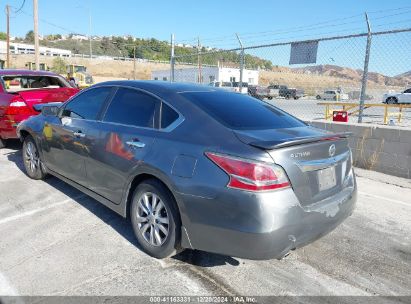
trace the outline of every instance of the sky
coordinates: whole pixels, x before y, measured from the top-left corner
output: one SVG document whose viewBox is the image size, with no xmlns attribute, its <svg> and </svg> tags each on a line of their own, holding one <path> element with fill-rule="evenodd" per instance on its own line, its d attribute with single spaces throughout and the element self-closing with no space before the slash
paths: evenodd
<svg viewBox="0 0 411 304">
<path fill-rule="evenodd" d="M 67 34 L 73 32 L 89 34 L 89 19 L 91 15 L 91 35 L 132 35 L 137 37 L 169 40 L 172 33 L 176 36 L 176 42 L 194 44 L 198 36 L 203 45 L 229 49 L 239 46 L 234 33 L 238 33 L 243 42 L 247 46 L 285 41 L 301 40 L 313 38 L 364 32 L 366 31 L 364 13 L 368 11 L 373 31 L 379 31 L 387 29 L 411 27 L 411 0 L 340 0 L 293 0 L 285 1 L 263 0 L 209 0 L 205 1 L 185 0 L 153 0 L 149 1 L 131 0 L 110 1 L 106 0 L 39 0 L 39 30 L 41 35 L 54 33 Z M 33 27 L 32 12 L 32 0 L 0 0 L 0 7 L 4 7 L 7 3 L 12 6 L 12 17 L 10 23 L 12 36 L 22 36 Z M 360 53 L 364 52 L 365 44 L 361 41 L 348 41 L 338 44 L 328 43 L 324 57 L 332 53 L 324 62 L 332 64 L 338 61 L 339 45 L 348 52 L 352 52 L 351 48 Z M 401 43 L 399 54 L 403 57 L 404 49 L 411 49 L 410 33 L 376 41 L 376 49 L 392 47 L 392 43 L 397 44 L 399 39 L 407 41 Z M 267 59 L 287 57 L 288 50 L 272 49 L 270 54 L 266 54 Z M 385 68 L 387 74 L 394 74 L 402 71 L 402 67 L 392 67 L 392 72 Z M 5 31 L 5 15 L 3 12 L 0 22 L 0 31 Z M 390 62 L 376 62 L 377 67 Z M 278 59 L 274 64 L 283 64 L 283 60 Z M 411 66 L 406 66 L 403 72 L 411 70 Z M 24 4 L 20 12 L 14 13 Z M 349 64 L 349 58 L 344 61 Z M 406 65 L 411 65 L 409 60 Z M 358 68 L 362 68 L 360 63 Z"/>
</svg>

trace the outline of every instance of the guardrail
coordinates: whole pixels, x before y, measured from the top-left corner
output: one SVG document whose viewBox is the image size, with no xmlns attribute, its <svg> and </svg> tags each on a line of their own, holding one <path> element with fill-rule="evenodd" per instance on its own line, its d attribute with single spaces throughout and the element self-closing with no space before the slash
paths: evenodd
<svg viewBox="0 0 411 304">
<path fill-rule="evenodd" d="M 398 122 L 401 123 L 403 117 L 404 111 L 402 110 L 409 108 L 411 109 L 411 104 L 385 104 L 369 103 L 364 105 L 364 110 L 372 107 L 377 108 L 384 108 L 384 124 L 388 124 L 390 117 L 396 117 Z M 321 102 L 316 105 L 325 106 L 325 120 L 330 120 L 333 116 L 334 110 L 338 110 L 347 111 L 348 115 L 352 115 L 360 113 L 360 106 L 358 103 L 336 102 Z M 398 112 L 390 112 L 389 109 L 398 109 Z M 340 109 L 330 108 L 332 107 L 341 107 Z M 350 110 L 354 110 L 350 112 Z"/>
</svg>

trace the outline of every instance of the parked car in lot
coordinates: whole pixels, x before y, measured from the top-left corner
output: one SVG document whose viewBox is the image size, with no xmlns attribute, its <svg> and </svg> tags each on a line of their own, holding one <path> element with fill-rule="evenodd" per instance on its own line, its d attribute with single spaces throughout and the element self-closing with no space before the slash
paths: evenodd
<svg viewBox="0 0 411 304">
<path fill-rule="evenodd" d="M 337 90 L 326 90 L 322 93 L 317 95 L 316 98 L 318 100 L 332 100 L 334 101 L 347 100 L 349 99 L 349 95 Z"/>
<path fill-rule="evenodd" d="M 7 139 L 17 138 L 16 128 L 19 123 L 31 116 L 39 114 L 35 109 L 35 105 L 42 103 L 56 102 L 65 101 L 80 90 L 71 87 L 69 83 L 61 76 L 50 72 L 42 71 L 20 70 L 0 70 L 0 148 L 4 147 Z"/>
<path fill-rule="evenodd" d="M 235 92 L 235 89 L 232 82 L 222 82 L 214 81 L 210 83 L 209 86 L 223 89 L 230 92 Z"/>
<path fill-rule="evenodd" d="M 408 89 L 400 93 L 393 92 L 387 93 L 383 95 L 383 103 L 392 104 L 398 104 L 407 103 L 411 103 L 411 88 Z"/>
<path fill-rule="evenodd" d="M 249 95 L 255 98 L 262 100 L 265 98 L 267 98 L 269 92 L 267 88 L 262 86 L 256 85 L 249 85 L 248 88 L 248 95 Z"/>
<path fill-rule="evenodd" d="M 125 217 L 129 216 L 137 240 L 143 250 L 156 258 L 163 258 L 174 254 L 185 248 L 191 248 L 251 259 L 281 258 L 292 250 L 314 241 L 332 230 L 353 212 L 356 199 L 356 183 L 346 134 L 334 134 L 312 127 L 269 104 L 248 96 L 196 85 L 149 81 L 114 81 L 95 85 L 83 91 L 59 107 L 44 105 L 42 115 L 33 117 L 19 124 L 18 133 L 23 143 L 23 159 L 27 175 L 36 180 L 51 174 L 74 186 Z"/>
<path fill-rule="evenodd" d="M 224 89 L 228 91 L 238 93 L 247 94 L 248 90 L 248 83 L 244 82 L 242 83 L 242 87 L 240 92 L 240 83 L 238 82 L 222 82 L 214 81 L 209 84 L 209 86 L 210 86 Z"/>
<path fill-rule="evenodd" d="M 243 94 L 248 94 L 248 83 L 246 82 L 242 82 L 241 87 L 241 91 L 240 88 L 240 82 L 233 82 L 232 85 L 233 83 L 234 92 L 237 92 Z"/>
<path fill-rule="evenodd" d="M 297 99 L 301 98 L 305 96 L 305 93 L 303 89 L 289 88 L 286 86 L 280 86 L 279 92 L 279 96 L 288 99 L 294 98 L 292 99 Z"/>
<path fill-rule="evenodd" d="M 267 98 L 270 100 L 274 98 L 276 98 L 280 96 L 280 88 L 283 86 L 277 85 L 270 85 L 267 87 L 268 91 Z"/>
</svg>

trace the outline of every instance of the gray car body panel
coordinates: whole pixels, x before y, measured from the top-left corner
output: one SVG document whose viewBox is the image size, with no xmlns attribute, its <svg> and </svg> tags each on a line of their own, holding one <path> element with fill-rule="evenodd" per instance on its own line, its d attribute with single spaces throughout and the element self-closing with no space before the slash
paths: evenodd
<svg viewBox="0 0 411 304">
<path fill-rule="evenodd" d="M 97 84 L 86 90 L 105 86 L 118 87 L 129 87 L 155 95 L 160 102 L 165 102 L 178 111 L 181 119 L 176 127 L 170 130 L 151 129 L 109 124 L 99 121 L 82 121 L 74 123 L 72 130 L 80 129 L 86 134 L 85 138 L 77 139 L 68 134 L 53 133 L 46 137 L 45 126 L 61 125 L 61 117 L 39 115 L 20 123 L 17 132 L 22 139 L 26 131 L 34 137 L 39 147 L 41 158 L 49 172 L 74 186 L 123 216 L 128 216 L 128 207 L 133 181 L 143 176 L 153 176 L 162 181 L 170 190 L 176 199 L 182 222 L 182 243 L 183 247 L 254 259 L 280 258 L 290 250 L 304 245 L 331 231 L 353 212 L 356 199 L 356 182 L 352 170 L 347 139 L 332 141 L 336 146 L 335 157 L 328 156 L 329 143 L 325 141 L 273 150 L 266 150 L 252 146 L 249 142 L 273 139 L 287 139 L 308 136 L 324 136 L 326 132 L 309 126 L 300 128 L 264 131 L 236 131 L 223 126 L 189 101 L 179 92 L 194 91 L 212 92 L 219 89 L 185 84 L 172 84 L 161 82 L 119 81 Z M 281 165 L 289 176 L 292 187 L 278 190 L 257 193 L 227 188 L 229 176 L 205 156 L 204 152 L 216 152 L 268 163 Z M 320 193 L 313 191 L 316 186 L 309 174 L 314 174 L 315 169 L 302 173 L 300 165 L 309 164 L 319 159 L 328 166 L 336 166 L 340 185 L 334 189 Z M 120 133 L 122 143 L 132 137 L 137 137 L 146 144 L 144 151 L 126 148 L 126 155 L 131 155 L 128 160 L 104 152 L 110 132 Z M 51 148 L 59 152 L 45 157 Z M 340 160 L 340 155 L 349 155 L 346 159 Z M 303 155 L 297 159 L 290 154 Z M 310 156 L 304 156 L 305 151 L 310 151 Z"/>
</svg>

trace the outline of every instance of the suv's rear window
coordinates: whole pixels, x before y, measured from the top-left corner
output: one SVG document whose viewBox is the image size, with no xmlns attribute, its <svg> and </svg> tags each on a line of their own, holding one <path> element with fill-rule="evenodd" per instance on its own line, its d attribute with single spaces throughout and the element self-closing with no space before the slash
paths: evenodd
<svg viewBox="0 0 411 304">
<path fill-rule="evenodd" d="M 188 92 L 182 94 L 207 113 L 224 125 L 232 129 L 242 130 L 259 129 L 274 129 L 300 127 L 305 126 L 303 122 L 280 110 L 266 103 L 245 95 L 226 92 Z"/>
</svg>

